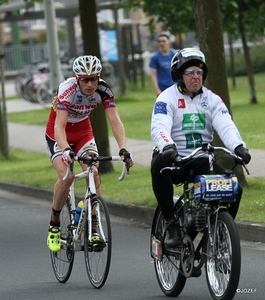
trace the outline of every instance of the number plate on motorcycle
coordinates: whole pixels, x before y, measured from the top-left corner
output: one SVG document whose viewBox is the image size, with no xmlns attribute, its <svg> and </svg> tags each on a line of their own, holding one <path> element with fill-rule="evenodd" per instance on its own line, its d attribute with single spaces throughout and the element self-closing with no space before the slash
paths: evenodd
<svg viewBox="0 0 265 300">
<path fill-rule="evenodd" d="M 195 177 L 194 182 L 194 199 L 196 203 L 205 202 L 217 201 L 226 202 L 236 202 L 236 196 L 238 192 L 238 182 L 236 176 L 218 175 L 200 175 Z"/>
</svg>

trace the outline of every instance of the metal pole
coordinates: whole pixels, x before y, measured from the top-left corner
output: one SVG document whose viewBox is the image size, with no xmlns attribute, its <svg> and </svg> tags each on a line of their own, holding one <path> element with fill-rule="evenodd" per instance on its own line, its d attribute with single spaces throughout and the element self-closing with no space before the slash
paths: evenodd
<svg viewBox="0 0 265 300">
<path fill-rule="evenodd" d="M 56 91 L 63 78 L 60 66 L 60 61 L 59 46 L 57 32 L 56 18 L 55 14 L 54 1 L 52 0 L 45 0 L 44 3 L 44 13 L 46 21 L 47 29 L 47 38 L 49 54 L 50 79 L 53 93 Z"/>
<path fill-rule="evenodd" d="M 123 63 L 123 54 L 122 49 L 120 29 L 118 23 L 118 12 L 116 6 L 115 6 L 113 10 L 114 12 L 115 27 L 117 39 L 118 53 L 118 66 L 120 82 L 121 95 L 124 95 L 126 90 L 125 79 L 125 75 Z"/>
</svg>

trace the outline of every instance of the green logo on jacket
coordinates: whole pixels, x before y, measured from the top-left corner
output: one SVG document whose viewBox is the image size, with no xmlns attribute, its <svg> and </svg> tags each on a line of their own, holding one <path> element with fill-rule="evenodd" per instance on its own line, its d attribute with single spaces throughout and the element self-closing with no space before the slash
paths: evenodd
<svg viewBox="0 0 265 300">
<path fill-rule="evenodd" d="M 184 114 L 183 116 L 182 125 L 182 129 L 185 130 L 201 130 L 205 129 L 206 125 L 206 118 L 205 114 L 196 113 L 193 113 L 189 114 Z"/>
</svg>

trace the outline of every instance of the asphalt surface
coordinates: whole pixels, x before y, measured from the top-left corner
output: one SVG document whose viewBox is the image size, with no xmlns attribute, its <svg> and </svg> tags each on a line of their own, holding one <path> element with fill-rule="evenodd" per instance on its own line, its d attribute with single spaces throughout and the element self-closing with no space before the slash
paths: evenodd
<svg viewBox="0 0 265 300">
<path fill-rule="evenodd" d="M 8 122 L 8 132 L 9 146 L 16 148 L 20 148 L 29 151 L 44 153 L 48 155 L 44 137 L 45 129 L 43 126 L 28 125 Z M 120 204 L 110 200 L 108 201 L 110 212 L 114 215 L 130 219 L 136 222 L 144 223 L 150 225 L 151 223 L 154 211 L 153 209 L 131 205 Z M 133 155 L 135 164 L 146 166 L 150 166 L 151 155 L 153 143 L 150 141 L 127 139 L 127 148 Z M 265 224 L 252 224 L 244 222 L 237 222 L 241 239 L 245 240 L 265 243 Z M 252 160 L 247 166 L 250 173 L 249 177 L 265 178 L 265 151 L 257 149 L 250 149 Z M 41 193 L 42 197 L 48 200 L 52 200 L 52 191 L 42 190 L 37 189 L 20 185 L 15 185 L 0 181 L 0 189 L 4 189 L 18 193 L 23 193 L 26 195 L 37 197 Z M 26 111 L 31 111 L 43 109 L 39 104 L 28 102 L 22 99 L 6 101 L 6 107 L 7 113 Z M 7 81 L 5 84 L 5 98 L 16 94 L 13 81 Z M 113 137 L 110 137 L 109 141 L 110 145 L 110 152 L 115 156 L 118 152 L 118 148 Z M 0 86 L 0 99 L 2 99 L 2 91 Z"/>
</svg>

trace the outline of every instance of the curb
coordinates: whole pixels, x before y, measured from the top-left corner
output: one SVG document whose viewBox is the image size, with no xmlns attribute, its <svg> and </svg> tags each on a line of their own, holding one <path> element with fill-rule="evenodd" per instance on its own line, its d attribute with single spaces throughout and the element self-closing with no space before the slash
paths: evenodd
<svg viewBox="0 0 265 300">
<path fill-rule="evenodd" d="M 126 204 L 111 200 L 106 199 L 106 200 L 110 214 L 117 217 L 128 219 L 135 222 L 145 224 L 151 226 L 154 213 L 155 209 L 131 204 Z M 0 180 L 0 189 L 8 191 L 14 193 L 18 194 L 22 194 L 26 196 L 37 198 L 48 201 L 52 199 L 53 191 L 47 189 L 32 187 L 20 184 L 15 183 L 11 183 Z M 240 221 L 236 221 L 241 241 L 244 240 L 259 243 L 265 243 L 265 224 L 258 224 Z M 77 195 L 76 200 L 78 201 L 82 199 L 82 197 Z"/>
</svg>

